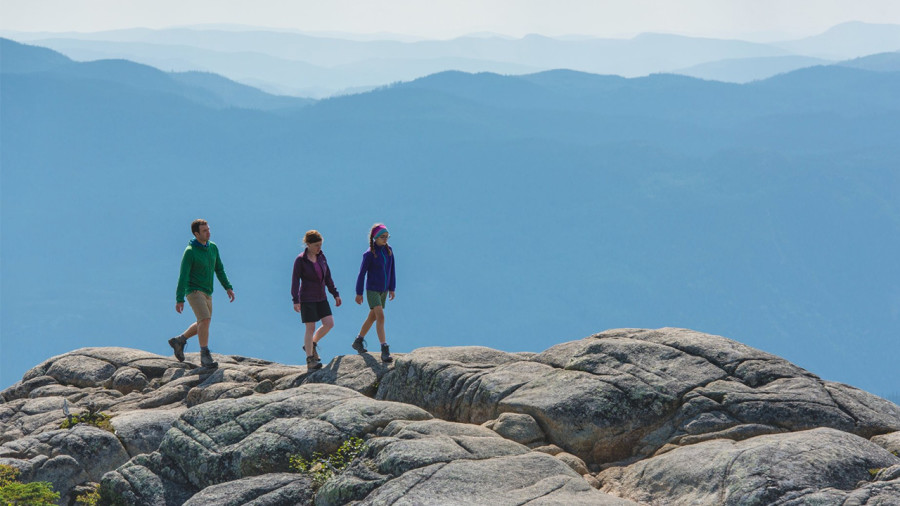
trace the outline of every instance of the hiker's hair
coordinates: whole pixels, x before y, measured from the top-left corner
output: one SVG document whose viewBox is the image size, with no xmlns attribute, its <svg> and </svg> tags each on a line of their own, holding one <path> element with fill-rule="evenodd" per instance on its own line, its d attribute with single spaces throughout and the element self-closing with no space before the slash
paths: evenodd
<svg viewBox="0 0 900 506">
<path fill-rule="evenodd" d="M 368 232 L 369 249 L 372 253 L 377 255 L 375 251 L 375 245 L 373 235 L 375 231 L 378 227 L 387 227 L 382 223 L 375 223 L 370 229 L 369 234 Z M 392 248 L 386 244 L 387 254 L 392 257 Z"/>
<path fill-rule="evenodd" d="M 199 232 L 201 226 L 204 225 L 208 224 L 206 220 L 200 219 L 195 219 L 191 224 L 191 231 L 195 234 Z"/>
<path fill-rule="evenodd" d="M 304 243 L 308 245 L 308 244 L 320 242 L 323 240 L 322 235 L 316 230 L 310 230 L 305 233 L 304 239 Z"/>
</svg>

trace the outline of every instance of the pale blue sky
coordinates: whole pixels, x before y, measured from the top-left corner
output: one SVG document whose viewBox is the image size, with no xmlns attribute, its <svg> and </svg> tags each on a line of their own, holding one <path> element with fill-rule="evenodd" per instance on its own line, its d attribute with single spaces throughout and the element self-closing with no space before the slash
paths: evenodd
<svg viewBox="0 0 900 506">
<path fill-rule="evenodd" d="M 158 28 L 200 24 L 237 24 L 315 32 L 394 33 L 429 38 L 450 38 L 470 33 L 491 32 L 519 37 L 533 32 L 551 36 L 576 34 L 609 37 L 630 37 L 638 33 L 652 31 L 698 36 L 737 38 L 761 40 L 814 35 L 845 21 L 900 24 L 900 1 L 896 0 L 252 0 L 1 0 L 0 5 L 0 29 L 23 31 L 80 31 L 85 32 L 138 27 Z"/>
</svg>

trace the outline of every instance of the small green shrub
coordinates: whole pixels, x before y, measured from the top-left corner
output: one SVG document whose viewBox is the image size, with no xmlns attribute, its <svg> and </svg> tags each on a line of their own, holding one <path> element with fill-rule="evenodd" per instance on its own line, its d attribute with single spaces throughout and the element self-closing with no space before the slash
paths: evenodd
<svg viewBox="0 0 900 506">
<path fill-rule="evenodd" d="M 60 426 L 61 429 L 69 429 L 81 423 L 85 423 L 111 432 L 115 432 L 110 422 L 111 416 L 101 412 L 91 405 L 88 408 L 87 412 L 76 415 L 70 415 Z"/>
<path fill-rule="evenodd" d="M 334 475 L 339 474 L 359 455 L 365 451 L 366 447 L 365 442 L 360 438 L 355 437 L 346 441 L 332 454 L 325 456 L 316 451 L 309 460 L 297 455 L 290 456 L 290 467 L 294 470 L 309 475 L 312 479 L 315 486 L 319 487 Z"/>
<path fill-rule="evenodd" d="M 60 496 L 59 492 L 53 491 L 51 482 L 40 482 L 22 483 L 18 481 L 19 470 L 11 466 L 0 464 L 0 504 L 5 506 L 18 505 L 49 506 L 55 506 Z"/>
<path fill-rule="evenodd" d="M 93 491 L 85 492 L 76 496 L 76 505 L 95 506 L 97 505 L 100 499 L 99 484 L 94 487 Z"/>
<path fill-rule="evenodd" d="M 17 481 L 20 471 L 16 468 L 12 466 L 0 464 L 0 486 L 6 485 L 11 482 Z"/>
</svg>

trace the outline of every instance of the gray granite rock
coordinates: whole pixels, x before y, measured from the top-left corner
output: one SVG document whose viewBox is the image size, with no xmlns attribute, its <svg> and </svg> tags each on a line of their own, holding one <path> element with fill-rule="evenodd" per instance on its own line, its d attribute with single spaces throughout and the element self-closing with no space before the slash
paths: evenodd
<svg viewBox="0 0 900 506">
<path fill-rule="evenodd" d="M 900 425 L 900 407 L 850 386 L 827 382 L 780 358 L 725 338 L 682 329 L 622 329 L 604 332 L 582 340 L 559 344 L 530 358 L 471 347 L 417 350 L 397 360 L 393 371 L 384 376 L 377 398 L 415 404 L 443 419 L 481 424 L 506 412 L 531 414 L 546 435 L 547 441 L 583 459 L 590 466 L 606 465 L 620 460 L 639 459 L 679 446 L 720 438 L 738 439 L 827 426 L 867 437 L 896 430 Z"/>
<path fill-rule="evenodd" d="M 543 431 L 531 415 L 516 413 L 502 413 L 490 426 L 490 428 L 505 438 L 527 445 L 544 439 L 545 435 Z"/>
<path fill-rule="evenodd" d="M 109 387 L 124 394 L 130 393 L 134 391 L 142 391 L 149 385 L 149 381 L 146 375 L 137 368 L 125 366 L 118 369 L 111 377 Z"/>
<path fill-rule="evenodd" d="M 344 504 L 353 501 L 365 504 L 633 504 L 598 491 L 563 462 L 543 453 L 531 451 L 525 446 L 503 438 L 491 430 L 479 426 L 435 420 L 417 421 L 394 421 L 377 436 L 369 440 L 367 454 L 342 475 L 326 483 L 316 496 L 316 504 Z"/>
<path fill-rule="evenodd" d="M 105 475 L 100 482 L 101 505 L 128 505 L 141 506 L 148 505 L 159 506 L 183 504 L 200 490 L 192 485 L 172 460 L 158 452 L 138 455 L 116 470 Z"/>
<path fill-rule="evenodd" d="M 293 473 L 272 473 L 264 475 L 241 479 L 205 488 L 185 502 L 183 506 L 204 506 L 208 505 L 227 506 L 273 506 L 313 504 L 315 493 L 310 478 L 305 475 Z"/>
<path fill-rule="evenodd" d="M 63 356 L 52 364 L 47 370 L 47 375 L 52 377 L 61 384 L 82 387 L 93 387 L 100 386 L 112 377 L 116 370 L 114 365 L 104 361 L 85 356 Z"/>
<path fill-rule="evenodd" d="M 293 389 L 233 399 L 220 400 L 199 405 L 185 411 L 166 434 L 155 453 L 135 460 L 103 478 L 103 489 L 109 497 L 130 501 L 170 501 L 172 497 L 192 496 L 194 492 L 224 483 L 239 481 L 249 477 L 289 471 L 290 456 L 297 455 L 310 459 L 315 453 L 330 454 L 351 437 L 360 437 L 379 430 L 395 420 L 426 420 L 432 416 L 417 407 L 372 399 L 342 387 L 320 384 L 301 386 Z M 142 485 L 134 485 L 133 475 L 140 476 Z M 248 490 L 261 490 L 251 481 Z"/>
<path fill-rule="evenodd" d="M 591 487 L 589 483 L 563 463 L 546 454 L 531 452 L 523 454 L 474 460 L 468 459 L 433 464 L 412 470 L 386 482 L 360 500 L 359 504 L 394 504 L 403 505 L 426 504 L 458 505 L 487 504 L 495 505 L 544 504 L 568 505 L 579 504 L 606 505 L 623 505 L 636 503 L 603 493 Z"/>
<path fill-rule="evenodd" d="M 900 465 L 900 458 L 858 436 L 829 428 L 822 428 L 792 433 L 759 436 L 742 441 L 719 439 L 678 448 L 664 454 L 637 462 L 627 467 L 617 467 L 604 470 L 598 477 L 602 484 L 601 490 L 640 502 L 656 502 L 675 505 L 704 504 L 742 505 L 749 504 L 843 504 L 850 495 L 862 493 L 872 478 L 869 470 Z M 886 481 L 883 488 L 895 487 L 897 483 Z"/>
<path fill-rule="evenodd" d="M 75 459 L 93 481 L 98 481 L 103 474 L 125 463 L 130 458 L 119 440 L 110 432 L 85 424 L 79 424 L 70 429 L 61 429 L 26 437 L 0 445 L 0 457 L 14 458 L 26 460 L 41 456 L 53 457 L 61 455 L 67 455 Z"/>
<path fill-rule="evenodd" d="M 27 398 L 34 389 L 48 385 L 58 385 L 56 379 L 50 376 L 43 375 L 34 377 L 26 381 L 20 381 L 0 393 L 0 399 L 6 402 L 10 402 L 19 399 Z"/>
<path fill-rule="evenodd" d="M 870 441 L 884 448 L 894 454 L 900 456 L 900 431 L 872 437 Z"/>
<path fill-rule="evenodd" d="M 587 466 L 583 460 L 567 452 L 561 452 L 553 455 L 570 467 L 575 472 L 582 476 L 589 473 Z"/>
<path fill-rule="evenodd" d="M 31 482 L 36 481 L 52 483 L 53 489 L 60 492 L 60 502 L 67 505 L 72 497 L 71 490 L 80 483 L 90 482 L 90 477 L 80 462 L 70 455 L 63 454 L 54 456 L 40 455 L 23 462 L 24 466 L 15 466 L 23 470 L 19 477 L 22 482 Z M 12 462 L 2 462 L 8 464 Z"/>
<path fill-rule="evenodd" d="M 374 397 L 381 379 L 393 367 L 389 364 L 385 364 L 371 353 L 346 355 L 336 357 L 321 369 L 300 378 L 300 384 L 307 384 L 326 383 L 346 387 L 368 396 Z M 403 354 L 395 354 L 396 358 Z"/>
<path fill-rule="evenodd" d="M 847 385 L 828 382 L 780 358 L 718 336 L 681 329 L 619 329 L 556 345 L 540 353 L 508 353 L 483 347 L 421 348 L 383 365 L 373 354 L 336 355 L 322 370 L 216 353 L 217 370 L 199 369 L 199 354 L 190 350 L 185 361 L 128 348 L 84 348 L 46 360 L 0 394 L 0 461 L 21 469 L 24 477 L 52 480 L 67 501 L 75 489 L 99 480 L 106 502 L 171 505 L 234 501 L 259 504 L 431 503 L 493 503 L 600 504 L 617 502 L 610 492 L 653 504 L 710 499 L 704 490 L 718 486 L 703 476 L 721 477 L 718 494 L 788 505 L 819 501 L 825 504 L 888 504 L 896 496 L 900 469 L 894 462 L 900 423 L 900 407 Z M 345 472 L 310 490 L 307 475 L 286 474 L 290 457 L 332 453 L 351 436 L 366 439 L 367 449 Z M 64 403 L 76 414 L 91 406 L 111 415 L 116 435 L 83 434 L 87 426 L 60 432 Z M 673 487 L 672 477 L 659 469 L 694 462 L 686 477 L 702 485 Z M 825 472 L 819 477 L 805 476 L 808 457 Z M 743 481 L 762 487 L 755 495 L 743 492 Z M 753 471 L 764 465 L 776 470 L 769 474 Z"/>
<path fill-rule="evenodd" d="M 116 435 L 122 442 L 126 450 L 131 457 L 141 454 L 150 453 L 157 450 L 163 438 L 175 421 L 187 409 L 183 407 L 166 410 L 141 410 L 116 414 L 111 420 Z"/>
<path fill-rule="evenodd" d="M 0 459 L 8 465 L 13 465 L 23 471 L 20 479 L 25 482 L 34 481 L 49 481 L 56 491 L 60 492 L 63 503 L 67 503 L 71 491 L 75 486 L 88 481 L 99 482 L 102 475 L 128 462 L 129 457 L 119 441 L 112 433 L 89 425 L 80 424 L 70 429 L 61 429 L 28 436 L 0 445 Z"/>
</svg>

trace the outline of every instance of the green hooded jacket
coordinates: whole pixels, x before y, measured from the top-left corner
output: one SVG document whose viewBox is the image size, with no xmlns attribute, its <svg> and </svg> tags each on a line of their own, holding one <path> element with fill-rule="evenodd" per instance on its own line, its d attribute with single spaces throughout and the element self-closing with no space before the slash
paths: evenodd
<svg viewBox="0 0 900 506">
<path fill-rule="evenodd" d="M 176 302 L 183 303 L 187 293 L 199 290 L 209 295 L 213 294 L 213 272 L 226 290 L 232 290 L 232 286 L 228 280 L 216 245 L 210 241 L 204 246 L 194 238 L 184 251 L 176 292 Z"/>
</svg>

